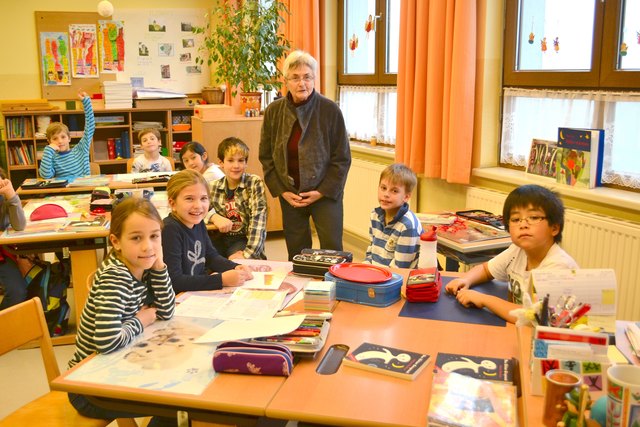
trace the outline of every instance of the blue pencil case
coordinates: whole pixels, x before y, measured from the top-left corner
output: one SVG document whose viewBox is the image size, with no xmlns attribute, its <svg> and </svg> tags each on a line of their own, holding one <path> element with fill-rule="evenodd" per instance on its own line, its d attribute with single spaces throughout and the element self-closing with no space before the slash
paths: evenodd
<svg viewBox="0 0 640 427">
<path fill-rule="evenodd" d="M 376 283 L 364 283 L 345 280 L 337 277 L 328 272 L 324 276 L 324 280 L 336 282 L 336 299 L 338 300 L 379 307 L 386 307 L 400 300 L 401 296 L 400 293 L 403 282 L 403 278 L 400 274 L 393 273 L 392 278 L 384 282 Z"/>
</svg>

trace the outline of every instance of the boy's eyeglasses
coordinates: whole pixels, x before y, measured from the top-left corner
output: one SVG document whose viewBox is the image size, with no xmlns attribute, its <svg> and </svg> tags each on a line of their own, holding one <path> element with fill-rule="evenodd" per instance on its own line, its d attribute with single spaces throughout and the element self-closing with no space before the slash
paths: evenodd
<svg viewBox="0 0 640 427">
<path fill-rule="evenodd" d="M 309 75 L 306 75 L 302 76 L 296 76 L 286 79 L 289 81 L 297 84 L 298 83 L 301 81 L 303 81 L 306 83 L 308 83 L 314 80 L 316 78 L 313 76 Z"/>
<path fill-rule="evenodd" d="M 539 223 L 547 218 L 546 216 L 530 216 L 526 217 L 520 218 L 515 217 L 511 217 L 508 222 L 512 225 L 518 225 L 523 221 L 527 223 L 529 225 L 534 225 Z"/>
</svg>

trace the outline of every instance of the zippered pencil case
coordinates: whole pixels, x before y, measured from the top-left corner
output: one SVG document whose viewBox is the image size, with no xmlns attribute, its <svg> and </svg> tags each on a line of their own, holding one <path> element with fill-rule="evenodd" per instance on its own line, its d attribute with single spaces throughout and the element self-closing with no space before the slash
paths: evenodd
<svg viewBox="0 0 640 427">
<path fill-rule="evenodd" d="M 293 368 L 293 356 L 291 350 L 284 345 L 276 344 L 249 343 L 242 341 L 229 341 L 219 344 L 213 355 L 213 367 L 216 372 L 222 372 L 260 375 L 289 376 Z"/>
</svg>

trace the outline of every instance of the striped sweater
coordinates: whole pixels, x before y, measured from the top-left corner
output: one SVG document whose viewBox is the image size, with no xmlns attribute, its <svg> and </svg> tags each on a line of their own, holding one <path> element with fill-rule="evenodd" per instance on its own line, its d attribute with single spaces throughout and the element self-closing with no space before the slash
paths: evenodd
<svg viewBox="0 0 640 427">
<path fill-rule="evenodd" d="M 95 129 L 95 120 L 90 98 L 85 96 L 82 100 L 85 116 L 85 124 L 84 133 L 81 139 L 71 150 L 60 153 L 47 145 L 44 149 L 39 171 L 41 177 L 47 179 L 55 177 L 67 179 L 71 179 L 77 177 L 90 175 L 90 161 L 89 152 Z"/>
<path fill-rule="evenodd" d="M 74 356 L 69 362 L 69 368 L 95 352 L 100 353 L 109 353 L 129 345 L 135 337 L 143 332 L 143 325 L 135 316 L 142 306 L 151 302 L 156 309 L 157 319 L 166 320 L 173 316 L 175 307 L 175 296 L 166 268 L 160 271 L 146 270 L 141 281 L 136 280 L 124 263 L 111 253 L 96 274 L 87 302 L 82 313 L 76 337 L 76 348 Z"/>
</svg>

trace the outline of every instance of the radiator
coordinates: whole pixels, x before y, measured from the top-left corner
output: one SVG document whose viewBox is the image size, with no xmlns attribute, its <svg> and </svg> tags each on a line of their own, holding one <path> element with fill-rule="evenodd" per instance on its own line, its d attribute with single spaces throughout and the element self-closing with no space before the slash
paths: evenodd
<svg viewBox="0 0 640 427">
<path fill-rule="evenodd" d="M 377 191 L 380 174 L 387 165 L 368 161 L 360 159 L 353 158 L 345 186 L 344 203 L 344 230 L 357 236 L 362 239 L 369 240 L 370 213 L 374 207 L 378 206 Z"/>
<path fill-rule="evenodd" d="M 640 252 L 640 224 L 573 209 L 565 209 L 565 226 L 563 232 L 562 246 L 576 261 L 583 268 L 612 268 L 616 271 L 617 285 L 617 319 L 636 320 L 640 319 L 640 289 L 636 284 L 637 279 L 640 275 L 640 265 L 638 261 Z M 501 214 L 506 194 L 500 192 L 473 187 L 469 187 L 466 196 L 466 209 L 481 209 L 496 213 Z"/>
</svg>

